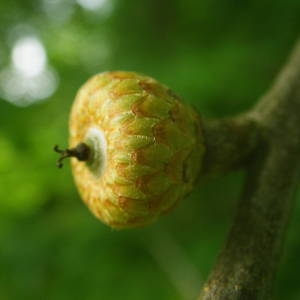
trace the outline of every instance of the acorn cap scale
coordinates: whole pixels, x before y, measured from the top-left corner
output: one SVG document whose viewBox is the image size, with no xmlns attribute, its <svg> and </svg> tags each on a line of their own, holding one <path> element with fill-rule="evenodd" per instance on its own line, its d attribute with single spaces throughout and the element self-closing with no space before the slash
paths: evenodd
<svg viewBox="0 0 300 300">
<path fill-rule="evenodd" d="M 155 220 L 159 216 L 167 212 L 191 190 L 199 172 L 204 151 L 203 137 L 201 129 L 199 117 L 191 107 L 182 103 L 172 91 L 152 78 L 137 73 L 116 71 L 99 74 L 93 77 L 79 90 L 72 108 L 70 122 L 70 146 L 75 147 L 82 142 L 90 148 L 89 160 L 85 162 L 72 158 L 72 169 L 76 184 L 83 200 L 94 214 L 105 223 L 114 228 L 125 228 L 145 225 Z"/>
</svg>

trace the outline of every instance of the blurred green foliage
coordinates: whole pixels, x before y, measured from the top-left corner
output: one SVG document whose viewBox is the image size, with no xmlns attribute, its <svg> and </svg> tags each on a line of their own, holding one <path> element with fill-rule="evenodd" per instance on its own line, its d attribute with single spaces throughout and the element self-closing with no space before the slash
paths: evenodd
<svg viewBox="0 0 300 300">
<path fill-rule="evenodd" d="M 25 106 L 18 106 L 3 92 L 0 105 L 0 299 L 125 299 L 136 300 L 145 299 L 183 300 L 195 298 L 214 261 L 229 229 L 243 179 L 243 173 L 235 173 L 216 179 L 206 180 L 171 214 L 162 218 L 155 224 L 146 228 L 123 231 L 113 231 L 96 220 L 82 203 L 74 185 L 69 166 L 59 171 L 55 166 L 56 155 L 52 150 L 54 144 L 67 145 L 68 135 L 68 114 L 76 92 L 85 80 L 95 73 L 116 69 L 138 71 L 154 77 L 168 85 L 206 116 L 227 116 L 246 110 L 252 106 L 267 88 L 285 60 L 300 31 L 300 1 L 288 0 L 265 1 L 167 0 L 88 0 L 0 0 L 0 88 L 5 90 L 4 73 L 12 62 L 11 54 L 18 39 L 29 35 L 38 38 L 46 50 L 48 63 L 59 85 L 48 99 Z M 300 288 L 298 282 L 300 263 L 299 255 L 300 249 L 300 196 L 294 208 L 280 272 L 276 282 L 274 299 L 300 299 Z M 20 103 L 28 103 L 30 92 Z M 11 85 L 16 91 L 19 85 Z"/>
</svg>

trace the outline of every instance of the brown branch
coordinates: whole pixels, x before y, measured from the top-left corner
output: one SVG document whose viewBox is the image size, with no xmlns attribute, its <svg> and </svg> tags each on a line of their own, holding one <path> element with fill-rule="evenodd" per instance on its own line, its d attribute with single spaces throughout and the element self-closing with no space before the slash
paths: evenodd
<svg viewBox="0 0 300 300">
<path fill-rule="evenodd" d="M 260 129 L 257 125 L 253 117 L 245 114 L 234 118 L 216 119 L 204 119 L 203 121 L 204 137 L 206 148 L 204 160 L 202 168 L 201 176 L 216 176 L 231 170 L 243 167 L 259 143 L 260 139 Z"/>
<path fill-rule="evenodd" d="M 291 58 L 279 76 L 271 90 L 262 99 L 254 110 L 249 114 L 258 125 L 263 137 L 257 150 L 252 156 L 252 160 L 248 167 L 248 172 L 244 190 L 238 206 L 235 220 L 226 243 L 202 291 L 200 299 L 205 300 L 211 299 L 218 300 L 244 300 L 267 299 L 270 295 L 270 288 L 279 260 L 290 212 L 299 178 L 300 162 L 300 42 L 296 47 Z"/>
</svg>

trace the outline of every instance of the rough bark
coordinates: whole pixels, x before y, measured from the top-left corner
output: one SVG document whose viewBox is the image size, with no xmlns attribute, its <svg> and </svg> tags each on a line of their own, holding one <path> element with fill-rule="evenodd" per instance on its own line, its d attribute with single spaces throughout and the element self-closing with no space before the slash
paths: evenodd
<svg viewBox="0 0 300 300">
<path fill-rule="evenodd" d="M 272 281 L 279 262 L 286 229 L 297 186 L 299 182 L 300 160 L 300 43 L 298 43 L 290 59 L 268 93 L 261 99 L 256 107 L 245 115 L 255 123 L 260 133 L 260 138 L 253 148 L 253 152 L 247 154 L 248 161 L 247 167 L 247 176 L 244 189 L 238 205 L 236 216 L 233 225 L 226 242 L 209 277 L 203 289 L 199 299 L 206 300 L 230 300 L 242 300 L 269 299 Z"/>
<path fill-rule="evenodd" d="M 203 122 L 204 137 L 206 150 L 202 170 L 200 176 L 216 176 L 234 169 L 243 168 L 259 144 L 261 131 L 253 117 L 246 114 L 232 118 L 216 119 L 204 119 Z"/>
</svg>

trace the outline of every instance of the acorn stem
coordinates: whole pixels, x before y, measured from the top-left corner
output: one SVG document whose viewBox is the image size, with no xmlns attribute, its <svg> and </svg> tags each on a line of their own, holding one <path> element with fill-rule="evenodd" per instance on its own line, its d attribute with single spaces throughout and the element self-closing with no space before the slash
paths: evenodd
<svg viewBox="0 0 300 300">
<path fill-rule="evenodd" d="M 83 143 L 79 143 L 76 147 L 69 149 L 60 149 L 58 145 L 55 145 L 54 147 L 54 151 L 60 154 L 61 154 L 61 156 L 58 160 L 57 162 L 57 166 L 58 168 L 62 168 L 63 166 L 63 160 L 67 158 L 74 157 L 78 159 L 80 161 L 87 161 L 90 159 L 90 155 L 91 151 L 89 146 L 87 144 Z"/>
<path fill-rule="evenodd" d="M 255 119 L 252 117 L 251 113 L 230 118 L 216 119 L 203 119 L 202 122 L 204 133 L 206 150 L 201 171 L 201 175 L 217 175 L 236 169 L 243 167 L 257 148 L 261 140 L 261 130 Z"/>
</svg>

